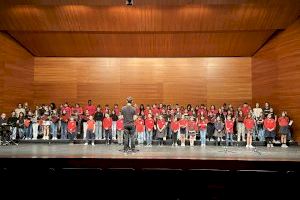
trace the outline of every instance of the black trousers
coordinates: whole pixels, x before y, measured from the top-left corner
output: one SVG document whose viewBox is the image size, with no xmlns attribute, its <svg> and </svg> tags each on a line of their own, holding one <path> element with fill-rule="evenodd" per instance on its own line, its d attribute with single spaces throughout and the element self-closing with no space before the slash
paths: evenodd
<svg viewBox="0 0 300 200">
<path fill-rule="evenodd" d="M 177 138 L 178 130 L 177 132 L 173 132 L 172 130 L 172 138 L 173 144 L 176 144 L 177 142 Z"/>
<path fill-rule="evenodd" d="M 132 150 L 135 149 L 135 126 L 133 125 L 124 125 L 124 150 L 126 150 L 130 149 L 129 143 L 131 144 L 131 148 Z"/>
<path fill-rule="evenodd" d="M 112 142 L 112 129 L 109 129 L 105 130 L 106 144 L 111 144 Z"/>
</svg>

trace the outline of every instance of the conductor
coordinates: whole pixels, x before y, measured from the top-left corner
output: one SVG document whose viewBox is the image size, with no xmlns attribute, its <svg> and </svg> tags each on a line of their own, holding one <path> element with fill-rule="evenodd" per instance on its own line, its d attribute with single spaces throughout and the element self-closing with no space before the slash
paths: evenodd
<svg viewBox="0 0 300 200">
<path fill-rule="evenodd" d="M 127 153 L 130 149 L 132 152 L 136 152 L 135 147 L 135 127 L 134 122 L 137 116 L 136 115 L 135 109 L 132 105 L 133 100 L 132 97 L 129 97 L 125 100 L 127 100 L 127 105 L 122 108 L 121 114 L 123 115 L 124 123 L 124 152 Z"/>
</svg>

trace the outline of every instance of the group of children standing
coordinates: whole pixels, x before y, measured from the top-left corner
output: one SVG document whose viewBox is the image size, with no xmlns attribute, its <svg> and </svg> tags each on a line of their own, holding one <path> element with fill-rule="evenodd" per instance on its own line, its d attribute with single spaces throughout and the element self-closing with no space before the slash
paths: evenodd
<svg viewBox="0 0 300 200">
<path fill-rule="evenodd" d="M 267 102 L 261 109 L 258 102 L 253 110 L 246 102 L 236 110 L 230 105 L 225 104 L 218 109 L 213 105 L 209 108 L 203 105 L 193 107 L 189 104 L 186 108 L 177 104 L 173 106 L 160 104 L 147 105 L 145 108 L 142 103 L 139 107 L 135 104 L 137 119 L 135 120 L 136 138 L 139 145 L 152 146 L 152 139 L 158 139 L 159 145 L 163 145 L 167 139 L 172 139 L 172 146 L 185 146 L 187 141 L 190 146 L 194 146 L 194 143 L 198 135 L 202 147 L 206 146 L 207 140 L 215 142 L 215 145 L 221 145 L 221 141 L 225 140 L 227 145 L 233 145 L 233 140 L 246 142 L 246 148 L 253 148 L 252 140 L 266 141 L 268 147 L 272 147 L 276 136 L 277 123 L 279 127 L 278 132 L 280 134 L 282 147 L 286 147 L 287 140 L 291 139 L 290 127 L 293 123 L 288 117 L 285 111 L 282 112 L 280 118 L 273 114 L 273 110 Z M 123 118 L 116 103 L 112 109 L 107 105 L 104 107 L 93 105 L 91 99 L 83 109 L 78 103 L 71 107 L 67 102 L 57 108 L 55 104 L 36 106 L 35 110 L 31 110 L 27 103 L 21 104 L 12 112 L 11 116 L 7 118 L 4 112 L 1 116 L 0 123 L 6 123 L 11 124 L 12 140 L 18 138 L 27 140 L 30 139 L 37 139 L 40 134 L 44 140 L 52 139 L 57 140 L 59 134 L 61 139 L 67 139 L 73 141 L 82 136 L 86 141 L 85 145 L 88 145 L 89 141 L 94 145 L 94 140 L 105 140 L 106 144 L 111 144 L 113 140 L 117 140 L 118 144 L 123 144 L 123 136 L 124 132 L 123 123 Z"/>
</svg>

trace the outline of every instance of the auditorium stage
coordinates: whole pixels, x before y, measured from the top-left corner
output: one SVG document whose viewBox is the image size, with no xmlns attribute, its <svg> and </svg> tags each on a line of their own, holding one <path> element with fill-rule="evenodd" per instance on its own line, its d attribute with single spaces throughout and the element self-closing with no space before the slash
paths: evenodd
<svg viewBox="0 0 300 200">
<path fill-rule="evenodd" d="M 36 167 L 38 162 L 39 168 L 44 167 L 71 168 L 99 168 L 103 169 L 118 168 L 125 168 L 137 170 L 149 168 L 180 169 L 205 169 L 228 170 L 264 170 L 287 171 L 295 171 L 299 170 L 300 158 L 300 146 L 292 146 L 288 148 L 275 147 L 271 148 L 267 148 L 263 146 L 259 146 L 253 149 L 248 149 L 243 146 L 223 147 L 225 146 L 207 146 L 204 148 L 199 146 L 189 147 L 191 146 L 179 147 L 166 146 L 160 147 L 155 145 L 151 147 L 140 146 L 136 148 L 140 151 L 134 154 L 131 153 L 125 154 L 121 151 L 122 146 L 116 144 L 110 145 L 100 144 L 85 146 L 82 144 L 69 144 L 21 143 L 17 146 L 13 145 L 9 146 L 0 146 L 0 153 L 1 167 L 12 167 L 16 166 L 18 162 L 23 162 L 26 160 L 28 166 Z"/>
</svg>

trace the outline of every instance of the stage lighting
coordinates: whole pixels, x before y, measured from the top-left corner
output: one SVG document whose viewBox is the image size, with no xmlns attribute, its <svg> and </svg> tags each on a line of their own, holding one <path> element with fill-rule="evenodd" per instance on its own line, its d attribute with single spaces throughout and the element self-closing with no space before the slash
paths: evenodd
<svg viewBox="0 0 300 200">
<path fill-rule="evenodd" d="M 133 5 L 133 0 L 126 0 L 126 5 L 131 6 Z"/>
</svg>

